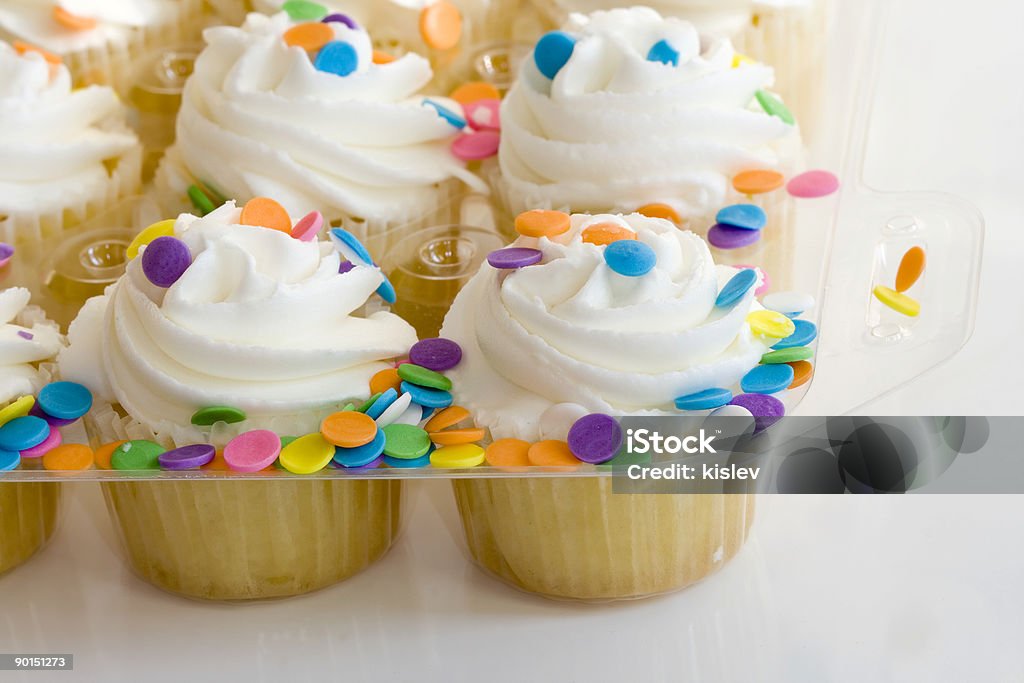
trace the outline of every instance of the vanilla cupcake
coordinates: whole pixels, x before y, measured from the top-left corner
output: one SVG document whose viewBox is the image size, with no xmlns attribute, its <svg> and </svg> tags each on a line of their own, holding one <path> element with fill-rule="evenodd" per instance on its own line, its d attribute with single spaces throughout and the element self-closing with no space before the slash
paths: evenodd
<svg viewBox="0 0 1024 683">
<path fill-rule="evenodd" d="M 512 247 L 540 250 L 540 263 L 507 272 L 485 265 L 458 295 L 440 334 L 461 345 L 462 362 L 449 372 L 456 398 L 495 439 L 520 439 L 529 443 L 564 438 L 575 418 L 594 413 L 616 416 L 679 416 L 678 399 L 716 388 L 730 395 L 775 343 L 753 330 L 747 316 L 762 309 L 754 295 L 760 272 L 726 304 L 718 295 L 740 270 L 715 264 L 706 243 L 695 233 L 679 230 L 667 220 L 636 215 L 573 215 L 568 230 L 553 237 L 521 237 Z M 753 519 L 754 500 L 752 495 L 612 495 L 610 478 L 593 476 L 580 478 L 462 479 L 453 483 L 471 555 L 486 570 L 523 589 L 552 597 L 597 600 L 646 596 L 685 587 L 719 568 L 741 548 Z M 647 273 L 627 277 L 614 270 L 605 259 L 612 240 L 638 240 L 655 260 Z"/>
<path fill-rule="evenodd" d="M 0 37 L 41 48 L 63 60 L 71 71 L 75 85 L 104 84 L 120 87 L 126 85 L 136 61 L 148 50 L 194 41 L 198 38 L 203 19 L 201 0 L 1 0 L 0 5 Z"/>
<path fill-rule="evenodd" d="M 330 224 L 345 226 L 377 252 L 418 227 L 455 222 L 453 198 L 468 187 L 485 192 L 485 186 L 449 149 L 464 123 L 458 103 L 436 98 L 427 101 L 416 93 L 432 78 L 429 62 L 416 54 L 407 54 L 389 63 L 374 63 L 369 35 L 340 21 L 327 22 L 300 41 L 312 50 L 287 44 L 298 40 L 287 31 L 297 25 L 284 12 L 271 17 L 251 13 L 242 28 L 218 27 L 205 32 L 207 43 L 187 84 L 177 124 L 177 139 L 157 173 L 156 187 L 169 204 L 183 210 L 190 185 L 213 188 L 214 194 L 244 202 L 254 196 L 274 196 L 295 219 L 315 209 L 321 211 Z"/>
<path fill-rule="evenodd" d="M 361 263 L 342 269 L 343 259 L 329 242 L 304 242 L 280 231 L 240 224 L 243 212 L 230 202 L 202 218 L 183 214 L 174 225 L 173 236 L 186 246 L 193 260 L 174 283 L 153 284 L 143 263 L 153 242 L 128 264 L 126 274 L 102 296 L 89 301 L 69 330 L 69 347 L 59 358 L 63 377 L 89 386 L 99 402 L 86 425 L 95 444 L 145 438 L 168 448 L 197 444 L 225 445 L 233 436 L 256 429 L 268 429 L 284 437 L 317 432 L 323 418 L 355 399 L 367 399 L 369 379 L 417 341 L 412 327 L 393 314 L 374 309 L 375 293 L 385 280 L 379 269 Z M 351 576 L 376 560 L 390 547 L 397 531 L 401 486 L 396 480 L 340 481 L 286 479 L 276 481 L 120 482 L 103 484 L 105 494 L 135 570 L 145 579 L 170 591 L 200 598 L 235 600 L 283 596 L 314 590 Z M 195 412 L 214 406 L 228 406 L 243 413 L 241 421 L 202 427 L 191 423 Z"/>
<path fill-rule="evenodd" d="M 42 311 L 29 305 L 30 293 L 24 288 L 12 288 L 0 291 L 0 410 L 22 396 L 33 395 L 47 383 L 51 375 L 51 365 L 63 345 L 57 325 L 47 320 Z M 35 482 L 0 483 L 0 575 L 21 564 L 37 552 L 50 538 L 56 527 L 60 497 L 59 484 Z"/>
</svg>

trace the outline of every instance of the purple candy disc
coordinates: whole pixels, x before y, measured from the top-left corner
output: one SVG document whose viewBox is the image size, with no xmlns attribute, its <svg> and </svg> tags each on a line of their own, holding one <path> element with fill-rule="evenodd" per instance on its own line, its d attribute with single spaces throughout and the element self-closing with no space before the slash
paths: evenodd
<svg viewBox="0 0 1024 683">
<path fill-rule="evenodd" d="M 540 262 L 543 257 L 543 253 L 539 250 L 531 248 L 517 247 L 511 247 L 494 251 L 489 254 L 487 258 L 488 263 L 493 267 L 499 269 L 516 269 L 536 264 Z"/>
<path fill-rule="evenodd" d="M 29 413 L 30 415 L 44 419 L 51 427 L 61 428 L 70 425 L 77 421 L 77 419 L 62 419 L 51 416 L 47 414 L 40 408 L 38 403 L 35 403 Z"/>
<path fill-rule="evenodd" d="M 343 274 L 348 272 L 355 268 L 355 264 L 350 261 L 341 261 L 339 268 L 339 274 Z"/>
<path fill-rule="evenodd" d="M 580 418 L 572 426 L 569 431 L 567 441 L 571 452 L 581 461 L 593 464 L 599 464 L 612 459 L 618 454 L 623 442 L 623 434 L 620 424 L 612 417 L 605 414 L 595 413 Z"/>
<path fill-rule="evenodd" d="M 428 338 L 420 341 L 413 345 L 409 352 L 409 358 L 412 363 L 437 372 L 442 372 L 458 365 L 462 358 L 462 349 L 456 342 L 443 338 Z"/>
<path fill-rule="evenodd" d="M 755 434 L 765 430 L 784 416 L 785 410 L 784 404 L 778 399 L 770 395 L 749 393 L 735 396 L 730 403 L 747 409 L 755 418 Z"/>
<path fill-rule="evenodd" d="M 8 263 L 14 255 L 15 251 L 14 247 L 11 245 L 6 243 L 0 242 L 0 267 L 2 267 Z"/>
<path fill-rule="evenodd" d="M 325 17 L 320 21 L 323 23 L 341 23 L 353 30 L 358 30 L 358 25 L 352 18 L 342 13 L 332 13 Z"/>
<path fill-rule="evenodd" d="M 217 453 L 214 446 L 206 444 L 196 444 L 182 447 L 162 453 L 158 457 L 158 461 L 161 468 L 169 470 L 185 470 L 199 468 L 211 462 Z"/>
<path fill-rule="evenodd" d="M 709 231 L 707 237 L 707 241 L 715 247 L 721 249 L 735 249 L 748 246 L 757 242 L 761 236 L 761 231 L 738 228 L 721 224 L 716 224 Z"/>
<path fill-rule="evenodd" d="M 167 288 L 175 284 L 192 264 L 192 257 L 188 246 L 182 241 L 176 238 L 162 235 L 146 246 L 141 256 L 143 272 L 150 281 L 158 287 Z"/>
</svg>

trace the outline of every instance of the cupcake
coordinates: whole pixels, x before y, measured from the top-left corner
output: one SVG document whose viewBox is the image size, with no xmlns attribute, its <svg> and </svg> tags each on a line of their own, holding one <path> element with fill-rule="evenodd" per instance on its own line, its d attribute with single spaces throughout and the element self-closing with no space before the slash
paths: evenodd
<svg viewBox="0 0 1024 683">
<path fill-rule="evenodd" d="M 43 54 L 33 51 L 20 52 L 6 43 L 0 43 L 0 156 L 4 161 L 0 170 L 0 240 L 20 249 L 19 259 L 23 264 L 38 256 L 48 240 L 68 231 L 138 190 L 141 150 L 138 141 L 125 122 L 125 109 L 109 86 L 91 86 L 73 90 L 70 74 L 63 65 L 51 63 Z"/>
<path fill-rule="evenodd" d="M 0 289 L 0 415 L 20 397 L 33 395 L 48 382 L 51 372 L 50 365 L 63 344 L 57 326 L 47 320 L 42 311 L 29 305 L 30 293 L 24 288 Z M 31 557 L 48 541 L 56 527 L 60 496 L 59 484 L 36 482 L 0 483 L 0 574 L 16 567 Z"/>
<path fill-rule="evenodd" d="M 115 2 L 96 2 L 89 0 L 4 0 L 0 5 L 0 37 L 22 44 L 39 48 L 63 60 L 71 71 L 75 85 L 104 84 L 120 87 L 126 84 L 135 63 L 147 50 L 196 40 L 202 23 L 202 8 L 200 0 L 119 0 Z"/>
<path fill-rule="evenodd" d="M 294 22 L 284 12 L 271 17 L 251 13 L 242 28 L 218 27 L 206 31 L 207 42 L 186 85 L 177 125 L 177 138 L 157 173 L 156 187 L 170 209 L 184 210 L 188 195 L 206 187 L 212 205 L 224 197 L 243 202 L 260 195 L 275 197 L 295 219 L 315 209 L 321 211 L 329 223 L 350 229 L 373 250 L 381 250 L 418 227 L 455 222 L 453 197 L 469 187 L 484 192 L 485 186 L 449 149 L 465 122 L 458 104 L 441 98 L 425 99 L 415 93 L 432 78 L 428 61 L 412 53 L 387 63 L 374 63 L 369 35 L 342 22 Z"/>
<path fill-rule="evenodd" d="M 680 410 L 706 410 L 729 403 L 748 406 L 753 377 L 788 374 L 778 392 L 795 383 L 790 367 L 764 370 L 765 356 L 779 340 L 766 335 L 757 321 L 766 316 L 784 327 L 794 326 L 781 313 L 765 310 L 754 297 L 762 278 L 760 271 L 716 265 L 703 238 L 666 220 L 639 215 L 558 215 L 549 211 L 543 235 L 517 239 L 508 255 L 523 261 L 505 264 L 503 251 L 488 260 L 503 267 L 535 262 L 509 271 L 486 264 L 458 295 L 440 334 L 462 347 L 462 362 L 449 372 L 455 397 L 496 440 L 517 439 L 530 444 L 565 440 L 576 419 L 591 414 L 646 417 L 680 415 Z M 453 485 L 472 557 L 488 571 L 520 588 L 551 597 L 594 600 L 640 597 L 682 588 L 718 569 L 741 548 L 753 520 L 754 500 L 752 494 L 651 495 L 613 494 L 610 477 L 591 476 L 575 478 L 478 478 L 455 480 Z M 783 409 L 777 398 L 763 396 L 774 411 Z M 716 392 L 714 404 L 700 397 Z"/>
<path fill-rule="evenodd" d="M 368 380 L 417 341 L 412 326 L 374 304 L 385 280 L 378 267 L 345 262 L 331 243 L 296 239 L 271 221 L 253 207 L 280 206 L 261 197 L 240 210 L 231 201 L 204 217 L 182 215 L 128 263 L 126 274 L 102 296 L 90 300 L 70 328 L 68 348 L 59 357 L 63 377 L 91 388 L 99 403 L 86 423 L 95 446 L 127 440 L 148 440 L 165 449 L 208 443 L 221 450 L 236 435 L 263 429 L 287 438 L 318 431 L 322 419 L 353 400 L 368 398 Z M 115 482 L 103 484 L 109 507 L 137 574 L 165 590 L 198 598 L 232 600 L 286 596 L 307 592 L 347 578 L 377 560 L 390 546 L 397 532 L 401 489 L 399 481 L 286 480 L 271 481 Z M 230 415 L 203 421 L 197 415 L 226 407 Z"/>
</svg>

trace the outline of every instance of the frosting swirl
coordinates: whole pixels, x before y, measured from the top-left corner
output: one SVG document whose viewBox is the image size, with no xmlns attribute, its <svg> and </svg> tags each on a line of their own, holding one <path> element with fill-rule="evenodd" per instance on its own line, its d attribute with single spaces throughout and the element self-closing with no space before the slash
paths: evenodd
<svg viewBox="0 0 1024 683">
<path fill-rule="evenodd" d="M 653 9 L 664 17 L 677 17 L 693 23 L 702 34 L 732 38 L 751 19 L 753 0 L 647 0 L 643 5 Z M 615 9 L 623 6 L 622 0 L 550 0 L 558 15 L 563 17 L 574 12 L 589 12 Z"/>
<path fill-rule="evenodd" d="M 193 176 L 210 183 L 226 195 L 245 200 L 253 196 L 273 196 L 295 216 L 318 208 L 330 222 L 347 215 L 370 220 L 407 220 L 436 203 L 438 184 L 456 177 L 481 189 L 484 185 L 450 153 L 450 144 L 459 131 L 415 94 L 432 78 L 429 61 L 412 53 L 387 64 L 373 64 L 369 35 L 338 22 L 330 23 L 336 39 L 354 46 L 359 61 L 355 72 L 343 77 L 316 69 L 304 49 L 286 46 L 281 36 L 292 24 L 284 13 L 270 17 L 251 13 L 242 28 L 218 27 L 205 31 L 207 43 L 185 88 L 174 154 Z"/>
<path fill-rule="evenodd" d="M 0 6 L 0 28 L 15 36 L 59 54 L 65 54 L 110 43 L 125 43 L 133 30 L 163 25 L 176 19 L 180 11 L 181 0 L 60 0 L 56 2 L 45 2 L 37 0 L 5 0 Z M 54 20 L 54 6 L 60 7 L 73 15 L 96 20 L 95 28 L 70 30 Z"/>
<path fill-rule="evenodd" d="M 502 105 L 502 137 L 499 158 L 503 184 L 511 196 L 519 198 L 512 210 L 536 207 L 629 211 L 651 202 L 669 203 L 683 216 L 701 216 L 725 203 L 730 177 L 743 169 L 776 167 L 799 145 L 797 128 L 767 114 L 755 103 L 755 93 L 772 85 L 773 69 L 761 64 L 744 63 L 733 69 L 734 50 L 728 41 L 715 41 L 702 52 L 700 36 L 691 24 L 674 18 L 664 19 L 650 8 L 634 7 L 571 17 L 564 30 L 578 38 L 571 56 L 552 81 L 541 74 L 532 59 L 524 60 L 519 79 Z M 664 39 L 680 54 L 676 66 L 646 59 L 651 47 Z"/>
<path fill-rule="evenodd" d="M 247 412 L 246 428 L 282 426 L 314 432 L 323 413 L 351 398 L 366 397 L 369 377 L 390 365 L 384 361 L 405 353 L 417 339 L 412 327 L 390 312 L 363 313 L 364 306 L 384 279 L 379 269 L 361 264 L 340 275 L 341 255 L 327 242 L 301 242 L 282 232 L 239 224 L 241 211 L 230 202 L 203 218 L 183 214 L 176 222 L 174 234 L 190 248 L 194 262 L 177 282 L 165 290 L 154 287 L 144 275 L 140 257 L 129 262 L 126 274 L 102 296 L 90 300 L 69 330 L 70 347 L 59 357 L 63 377 L 85 384 L 105 400 L 116 401 L 135 419 L 159 433 L 171 432 L 176 425 L 188 425 L 193 412 L 206 406 L 229 405 Z"/>
<path fill-rule="evenodd" d="M 126 127 L 124 110 L 113 90 L 108 87 L 94 86 L 72 90 L 70 74 L 64 66 L 52 66 L 38 53 L 30 51 L 20 55 L 8 44 L 0 42 L 0 159 L 0 214 L 30 212 L 52 207 L 72 205 L 103 193 L 110 178 L 105 162 L 119 158 L 137 145 L 137 137 Z"/>
<path fill-rule="evenodd" d="M 55 358 L 61 347 L 61 339 L 56 324 L 45 321 L 40 315 L 39 320 L 30 322 L 25 315 L 30 299 L 29 290 L 22 288 L 13 288 L 0 291 L 0 405 L 23 395 L 32 394 L 40 388 L 43 380 L 37 366 L 41 362 Z"/>
<path fill-rule="evenodd" d="M 572 230 L 553 239 L 520 238 L 515 246 L 534 246 L 544 253 L 543 263 L 510 272 L 484 266 L 459 295 L 445 321 L 441 334 L 463 346 L 463 361 L 450 373 L 459 399 L 497 439 L 508 436 L 536 440 L 539 417 L 554 404 L 575 403 L 590 411 L 614 414 L 655 414 L 671 409 L 674 398 L 712 387 L 733 387 L 769 348 L 751 332 L 745 317 L 758 307 L 752 289 L 735 305 L 726 309 L 714 307 L 717 293 L 737 269 L 715 265 L 705 242 L 692 232 L 680 231 L 668 221 L 640 215 L 572 215 Z M 613 223 L 633 231 L 657 255 L 657 266 L 643 277 L 631 278 L 618 275 L 604 263 L 604 248 L 582 241 L 583 230 L 598 223 Z"/>
</svg>

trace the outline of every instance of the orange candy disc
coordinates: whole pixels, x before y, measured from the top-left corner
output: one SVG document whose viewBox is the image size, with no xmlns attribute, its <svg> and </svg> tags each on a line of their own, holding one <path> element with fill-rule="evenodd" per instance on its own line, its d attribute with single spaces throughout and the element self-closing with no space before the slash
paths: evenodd
<svg viewBox="0 0 1024 683">
<path fill-rule="evenodd" d="M 527 454 L 530 464 L 537 466 L 561 467 L 568 466 L 577 466 L 582 463 L 572 454 L 566 441 L 554 440 L 546 440 L 535 443 L 529 447 Z"/>
<path fill-rule="evenodd" d="M 453 100 L 464 106 L 482 100 L 490 99 L 501 100 L 501 95 L 497 88 L 489 83 L 478 81 L 470 81 L 459 86 L 448 96 Z"/>
<path fill-rule="evenodd" d="M 425 7 L 420 14 L 419 23 L 419 30 L 425 42 L 429 47 L 440 50 L 447 50 L 453 48 L 459 43 L 462 33 L 462 18 L 461 13 L 457 7 L 447 0 L 440 0 Z"/>
<path fill-rule="evenodd" d="M 661 218 L 669 220 L 677 224 L 681 223 L 682 219 L 674 208 L 667 204 L 661 203 L 652 203 L 640 207 L 636 209 L 636 213 L 653 218 Z"/>
<path fill-rule="evenodd" d="M 289 46 L 296 46 L 311 51 L 319 49 L 334 39 L 334 33 L 330 24 L 319 22 L 309 22 L 295 25 L 283 34 L 283 40 Z"/>
<path fill-rule="evenodd" d="M 517 232 L 521 235 L 529 237 L 553 237 L 567 232 L 571 226 L 570 215 L 561 211 L 531 210 L 519 214 L 515 219 L 514 225 Z"/>
<path fill-rule="evenodd" d="M 734 177 L 732 183 L 735 190 L 746 195 L 754 195 L 767 193 L 779 189 L 784 185 L 785 179 L 782 174 L 771 170 L 753 170 L 741 172 Z"/>
<path fill-rule="evenodd" d="M 53 53 L 31 44 L 20 41 L 13 41 L 12 46 L 19 55 L 23 55 L 29 52 L 35 52 L 41 54 L 47 62 L 53 65 L 60 65 L 63 63 L 60 57 Z"/>
<path fill-rule="evenodd" d="M 77 31 L 82 31 L 94 29 L 97 25 L 97 21 L 95 18 L 76 15 L 66 10 L 58 5 L 53 8 L 53 19 L 62 26 L 69 29 Z"/>
<path fill-rule="evenodd" d="M 263 197 L 256 197 L 246 203 L 242 210 L 240 221 L 242 225 L 256 226 L 281 231 L 290 235 L 292 228 L 292 222 L 286 210 L 277 202 L 271 199 Z"/>
<path fill-rule="evenodd" d="M 321 433 L 325 440 L 333 445 L 348 448 L 353 448 L 367 444 L 375 438 L 378 428 L 374 419 L 363 413 L 349 410 L 332 414 L 323 420 L 321 427 Z"/>
<path fill-rule="evenodd" d="M 379 65 L 394 62 L 397 58 L 389 53 L 379 50 L 374 50 L 372 54 L 372 62 Z"/>
<path fill-rule="evenodd" d="M 902 258 L 899 266 L 896 278 L 895 287 L 897 292 L 904 292 L 909 289 L 915 284 L 922 274 L 925 268 L 926 262 L 926 255 L 924 250 L 920 246 L 916 246 L 909 249 Z"/>
<path fill-rule="evenodd" d="M 481 428 L 467 428 L 465 429 L 456 429 L 445 431 L 431 432 L 429 435 L 432 442 L 439 446 L 447 446 L 458 445 L 477 442 L 483 439 L 487 432 Z"/>
<path fill-rule="evenodd" d="M 531 462 L 528 456 L 531 446 L 528 442 L 517 439 L 507 438 L 495 441 L 488 446 L 485 451 L 485 459 L 488 464 L 497 467 L 524 467 L 529 466 Z"/>
<path fill-rule="evenodd" d="M 90 446 L 79 444 L 64 444 L 50 451 L 43 456 L 43 467 L 47 470 L 66 471 L 90 469 L 94 462 L 94 454 Z"/>
<path fill-rule="evenodd" d="M 400 379 L 396 368 L 388 368 L 377 373 L 370 379 L 369 386 L 371 395 L 383 393 L 392 388 L 397 392 L 401 393 L 400 385 L 402 380 Z"/>
<path fill-rule="evenodd" d="M 635 232 L 618 224 L 607 222 L 605 223 L 599 223 L 588 226 L 582 233 L 582 241 L 600 246 L 607 245 L 620 240 L 633 240 L 637 239 Z"/>
<path fill-rule="evenodd" d="M 111 460 L 114 451 L 127 441 L 121 440 L 100 446 L 95 452 L 94 459 L 96 466 L 100 469 L 108 470 L 112 469 Z"/>
<path fill-rule="evenodd" d="M 468 418 L 470 414 L 467 409 L 457 405 L 453 405 L 440 411 L 431 417 L 424 427 L 427 432 L 438 432 L 453 426 Z"/>
<path fill-rule="evenodd" d="M 811 378 L 813 374 L 813 365 L 809 362 L 805 360 L 801 360 L 788 363 L 794 370 L 794 378 L 788 388 L 793 389 L 801 386 L 807 383 Z"/>
</svg>

